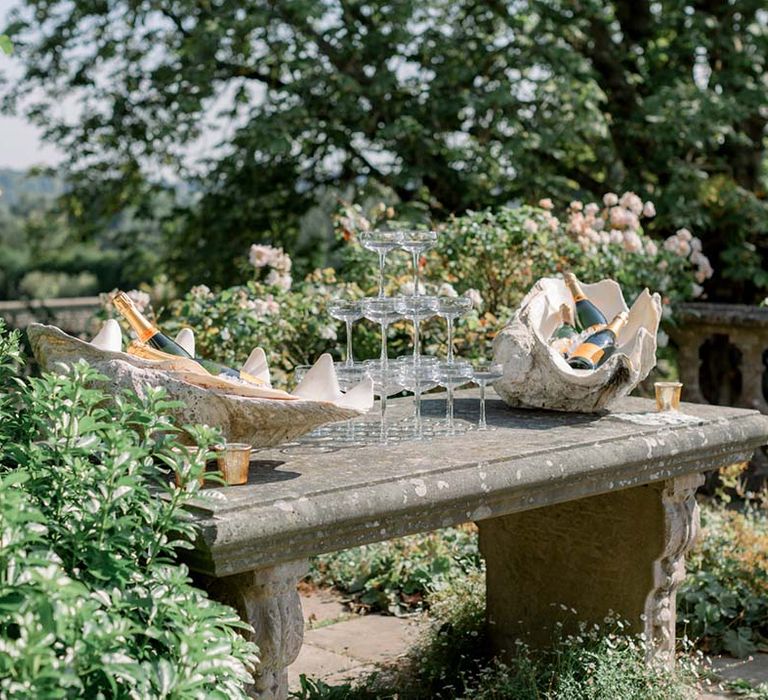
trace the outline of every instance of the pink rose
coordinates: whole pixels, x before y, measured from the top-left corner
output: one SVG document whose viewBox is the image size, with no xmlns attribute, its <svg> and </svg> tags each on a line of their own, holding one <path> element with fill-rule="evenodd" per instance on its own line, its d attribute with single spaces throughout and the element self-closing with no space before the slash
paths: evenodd
<svg viewBox="0 0 768 700">
<path fill-rule="evenodd" d="M 617 205 L 619 201 L 618 196 L 614 193 L 610 192 L 603 195 L 603 202 L 606 207 L 611 207 Z"/>
<path fill-rule="evenodd" d="M 553 201 L 549 198 L 544 198 L 539 200 L 538 205 L 541 209 L 550 210 L 553 208 Z"/>
</svg>

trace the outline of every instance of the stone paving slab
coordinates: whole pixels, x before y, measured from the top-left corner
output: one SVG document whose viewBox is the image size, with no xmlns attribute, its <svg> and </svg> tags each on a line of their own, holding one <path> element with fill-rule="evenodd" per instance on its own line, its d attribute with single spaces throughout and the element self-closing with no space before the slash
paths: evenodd
<svg viewBox="0 0 768 700">
<path fill-rule="evenodd" d="M 390 662 L 407 652 L 420 633 L 423 623 L 419 617 L 405 618 L 377 615 L 358 616 L 349 612 L 339 596 L 329 591 L 302 591 L 302 604 L 305 622 L 304 644 L 296 661 L 288 668 L 290 690 L 298 690 L 301 675 L 330 684 L 343 684 L 365 676 L 376 670 L 378 664 Z"/>
<path fill-rule="evenodd" d="M 348 656 L 305 643 L 302 648 L 297 659 L 288 669 L 289 688 L 294 689 L 300 688 L 299 679 L 302 674 L 313 679 L 320 679 L 330 684 L 334 678 L 342 678 L 346 676 L 356 676 L 354 669 L 360 669 L 363 665 L 359 661 Z M 357 671 L 357 675 L 362 675 L 363 669 Z"/>
<path fill-rule="evenodd" d="M 712 658 L 712 671 L 727 681 L 744 680 L 753 685 L 768 684 L 768 653 L 759 653 L 744 659 L 737 659 L 724 656 Z"/>
<path fill-rule="evenodd" d="M 407 651 L 415 639 L 418 630 L 414 622 L 408 619 L 375 615 L 368 615 L 311 630 L 305 633 L 304 643 L 351 657 L 361 663 L 385 663 L 393 660 Z"/>
<path fill-rule="evenodd" d="M 302 594 L 302 606 L 306 628 L 310 629 L 322 624 L 350 617 L 352 614 L 339 595 L 325 589 L 319 589 Z"/>
</svg>

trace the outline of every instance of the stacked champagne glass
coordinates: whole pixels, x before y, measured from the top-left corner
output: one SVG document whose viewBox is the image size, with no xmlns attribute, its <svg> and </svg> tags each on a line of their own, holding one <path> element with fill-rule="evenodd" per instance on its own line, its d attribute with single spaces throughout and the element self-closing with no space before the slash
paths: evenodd
<svg viewBox="0 0 768 700">
<path fill-rule="evenodd" d="M 329 312 L 332 317 L 346 324 L 346 358 L 335 365 L 341 389 L 352 386 L 367 375 L 373 380 L 375 394 L 380 398 L 380 411 L 376 437 L 381 443 L 396 438 L 420 439 L 444 432 L 455 433 L 460 427 L 454 419 L 454 390 L 473 381 L 481 386 L 481 401 L 479 429 L 488 429 L 485 417 L 485 386 L 501 377 L 501 368 L 488 362 L 474 368 L 468 361 L 455 357 L 453 346 L 453 322 L 471 310 L 471 300 L 463 296 L 432 296 L 424 293 L 420 275 L 420 259 L 423 254 L 437 244 L 437 231 L 425 230 L 390 229 L 366 232 L 359 237 L 363 247 L 379 255 L 378 295 L 357 300 L 339 299 L 330 302 Z M 385 272 L 387 255 L 398 248 L 411 254 L 413 286 L 412 293 L 388 297 L 385 292 Z M 353 324 L 363 318 L 379 325 L 381 337 L 379 359 L 357 362 L 353 358 L 352 341 Z M 447 326 L 447 348 L 445 358 L 422 354 L 421 323 L 436 316 L 445 319 Z M 389 358 L 387 342 L 388 327 L 401 319 L 410 320 L 413 330 L 412 352 L 397 358 Z M 387 407 L 387 398 L 404 391 L 412 392 L 415 397 L 414 415 L 406 427 L 389 425 Z M 428 421 L 422 416 L 422 394 L 439 386 L 447 388 L 446 415 L 440 422 Z M 365 437 L 352 433 L 356 440 Z"/>
</svg>

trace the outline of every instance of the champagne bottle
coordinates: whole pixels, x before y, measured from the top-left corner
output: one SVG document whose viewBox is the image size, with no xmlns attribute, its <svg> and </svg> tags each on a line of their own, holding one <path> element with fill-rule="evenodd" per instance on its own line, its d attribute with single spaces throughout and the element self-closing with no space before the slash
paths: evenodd
<svg viewBox="0 0 768 700">
<path fill-rule="evenodd" d="M 570 355 L 567 361 L 572 368 L 583 370 L 592 370 L 597 368 L 615 352 L 618 333 L 628 320 L 628 315 L 627 311 L 622 311 L 605 327 L 598 330 L 587 337 Z"/>
<path fill-rule="evenodd" d="M 579 330 L 585 330 L 596 325 L 606 325 L 607 319 L 594 303 L 590 301 L 584 292 L 579 281 L 573 273 L 567 272 L 564 276 L 564 280 L 572 295 L 575 303 L 576 313 L 576 325 Z"/>
<path fill-rule="evenodd" d="M 193 357 L 176 342 L 164 334 L 141 313 L 127 294 L 119 291 L 113 300 L 113 304 L 131 326 L 136 334 L 139 342 L 165 354 L 193 360 L 202 366 L 213 375 L 221 375 L 245 380 L 255 384 L 264 384 L 261 380 L 256 377 L 209 360 Z"/>
<path fill-rule="evenodd" d="M 556 329 L 552 335 L 553 338 L 564 339 L 573 339 L 578 333 L 574 327 L 571 307 L 564 302 L 560 307 L 559 311 L 561 324 Z"/>
</svg>

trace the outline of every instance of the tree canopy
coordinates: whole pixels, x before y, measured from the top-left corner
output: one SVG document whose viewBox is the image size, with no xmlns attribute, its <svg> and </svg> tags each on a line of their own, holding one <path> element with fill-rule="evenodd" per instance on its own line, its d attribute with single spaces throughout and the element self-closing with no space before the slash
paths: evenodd
<svg viewBox="0 0 768 700">
<path fill-rule="evenodd" d="M 763 0 L 577 0 L 399 0 L 392 2 L 349 0 L 23 0 L 6 29 L 25 65 L 25 75 L 6 97 L 5 107 L 23 109 L 65 150 L 71 183 L 70 211 L 88 221 L 101 222 L 128 206 L 141 210 L 171 174 L 192 185 L 195 194 L 165 218 L 167 253 L 195 280 L 223 281 L 233 258 L 255 240 L 279 240 L 296 249 L 300 217 L 333 191 L 353 196 L 375 188 L 394 200 L 436 218 L 516 200 L 531 201 L 546 195 L 567 201 L 571 196 L 632 189 L 656 202 L 658 232 L 667 233 L 682 225 L 696 229 L 720 273 L 711 289 L 722 298 L 749 299 L 767 287 L 766 124 L 768 120 L 768 16 Z M 218 147 L 201 150 L 214 137 Z"/>
</svg>

